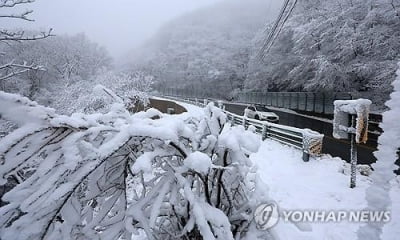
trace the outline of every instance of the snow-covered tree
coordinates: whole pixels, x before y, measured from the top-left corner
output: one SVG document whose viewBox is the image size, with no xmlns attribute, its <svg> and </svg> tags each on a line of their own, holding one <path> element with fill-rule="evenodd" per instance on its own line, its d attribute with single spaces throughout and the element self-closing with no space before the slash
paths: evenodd
<svg viewBox="0 0 400 240">
<path fill-rule="evenodd" d="M 122 103 L 133 112 L 136 106 L 147 106 L 149 102 L 150 92 L 152 91 L 153 77 L 140 72 L 130 73 L 119 73 L 108 70 L 101 70 L 94 76 L 87 80 L 75 81 L 65 88 L 60 88 L 56 95 L 52 92 L 46 92 L 42 90 L 35 100 L 41 103 L 56 109 L 58 113 L 67 114 L 71 114 L 76 112 L 89 113 L 105 113 L 109 111 L 113 103 L 118 102 Z"/>
<path fill-rule="evenodd" d="M 83 34 L 79 34 L 74 36 L 56 36 L 40 41 L 33 41 L 18 43 L 11 43 L 3 48 L 7 50 L 4 56 L 8 60 L 14 59 L 15 62 L 24 61 L 28 64 L 38 64 L 47 71 L 33 70 L 10 78 L 1 83 L 0 90 L 8 92 L 17 93 L 23 95 L 44 105 L 54 107 L 62 113 L 71 113 L 82 109 L 86 107 L 90 97 L 93 97 L 92 90 L 94 86 L 98 84 L 97 79 L 100 73 L 108 72 L 111 67 L 111 59 L 106 50 L 90 40 Z M 107 86 L 107 84 L 99 83 Z M 91 99 L 94 101 L 98 99 Z"/>
<path fill-rule="evenodd" d="M 395 72 L 397 68 L 397 61 L 400 56 L 399 46 L 400 23 L 398 15 L 400 4 L 400 0 L 340 0 L 336 1 L 324 0 L 305 0 L 298 3 L 279 36 L 262 62 L 257 60 L 249 62 L 249 76 L 246 81 L 246 88 L 251 90 L 258 89 L 273 91 L 335 91 L 362 92 L 364 97 L 372 100 L 376 104 L 382 107 L 392 90 L 391 82 L 395 79 Z M 270 31 L 261 32 L 256 36 L 254 54 L 251 59 L 259 52 L 266 35 Z"/>
<path fill-rule="evenodd" d="M 264 194 L 253 190 L 261 184 L 247 155 L 258 150 L 260 143 L 259 136 L 240 127 L 231 127 L 222 111 L 211 104 L 205 108 L 204 116 L 200 119 L 190 118 L 184 119 L 162 114 L 154 109 L 131 115 L 121 103 L 114 104 L 110 112 L 103 114 L 74 114 L 70 117 L 56 114 L 54 110 L 39 105 L 25 98 L 0 91 L 0 114 L 19 123 L 21 127 L 0 141 L 0 183 L 4 184 L 13 179 L 18 180 L 18 185 L 2 197 L 8 204 L 0 208 L 0 238 L 5 239 L 131 239 L 131 234 L 144 234 L 149 239 L 246 239 L 264 239 L 269 236 L 268 232 L 258 233 L 253 222 L 252 212 L 256 205 L 266 200 Z"/>
<path fill-rule="evenodd" d="M 273 19 L 274 0 L 272 4 L 268 1 L 260 0 L 251 0 L 245 1 L 235 0 L 233 1 L 224 1 L 211 7 L 197 10 L 190 14 L 185 15 L 173 20 L 161 28 L 159 32 L 147 43 L 132 55 L 133 68 L 144 71 L 155 76 L 156 83 L 160 89 L 171 88 L 177 88 L 189 92 L 195 92 L 199 95 L 212 96 L 223 98 L 230 98 L 235 91 L 243 89 L 244 81 L 246 77 L 252 39 L 259 29 L 263 28 L 266 19 Z"/>
<path fill-rule="evenodd" d="M 109 68 L 111 64 L 111 59 L 105 49 L 97 44 L 91 41 L 83 34 L 79 34 L 72 36 L 65 35 L 53 37 L 42 41 L 26 42 L 19 44 L 13 44 L 9 46 L 6 57 L 20 61 L 23 60 L 28 63 L 36 62 L 46 69 L 46 74 L 40 77 L 48 84 L 63 84 L 68 85 L 75 81 L 82 79 L 86 80 L 97 73 L 101 68 Z"/>
<path fill-rule="evenodd" d="M 44 70 L 41 66 L 36 63 L 28 63 L 24 61 L 17 61 L 14 59 L 10 59 L 10 60 L 5 57 L 6 53 L 2 52 L 4 48 L 0 48 L 0 84 L 3 84 L 4 81 L 14 76 L 22 74 L 32 70 Z M 25 33 L 25 31 L 16 30 L 12 30 L 4 28 L 4 26 L 0 26 L 0 45 L 13 43 L 18 42 L 18 43 L 22 42 L 33 41 L 47 38 L 51 36 L 51 29 L 47 32 L 43 32 L 39 34 L 29 35 Z M 36 0 L 0 0 L 0 19 L 10 18 L 25 21 L 34 21 L 28 16 L 34 11 L 30 10 L 26 10 L 18 13 L 14 13 L 9 10 L 21 5 L 31 4 Z"/>
</svg>

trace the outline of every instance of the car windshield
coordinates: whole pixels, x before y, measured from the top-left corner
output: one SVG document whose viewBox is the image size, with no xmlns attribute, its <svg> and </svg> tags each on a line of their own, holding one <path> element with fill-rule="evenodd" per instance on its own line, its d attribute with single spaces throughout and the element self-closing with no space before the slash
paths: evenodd
<svg viewBox="0 0 400 240">
<path fill-rule="evenodd" d="M 270 112 L 271 110 L 263 106 L 257 106 L 257 110 L 259 111 L 266 112 Z"/>
</svg>

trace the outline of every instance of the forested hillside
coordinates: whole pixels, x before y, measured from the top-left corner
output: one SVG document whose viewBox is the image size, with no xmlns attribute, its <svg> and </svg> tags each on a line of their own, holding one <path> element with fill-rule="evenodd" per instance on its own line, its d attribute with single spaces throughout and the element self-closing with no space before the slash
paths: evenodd
<svg viewBox="0 0 400 240">
<path fill-rule="evenodd" d="M 360 92 L 363 96 L 372 98 L 380 105 L 391 90 L 390 84 L 395 77 L 396 63 L 400 56 L 400 0 L 305 0 L 299 1 L 295 9 L 275 43 L 261 63 L 256 57 L 262 42 L 269 32 L 263 28 L 267 24 L 271 25 L 276 16 L 275 11 L 281 6 L 279 1 L 273 4 L 269 1 L 254 0 L 250 1 L 227 1 L 216 6 L 210 7 L 179 18 L 164 26 L 154 38 L 132 56 L 135 67 L 150 72 L 155 76 L 161 87 L 176 87 L 193 89 L 228 98 L 233 97 L 235 92 L 245 90 L 280 91 L 343 91 Z"/>
<path fill-rule="evenodd" d="M 99 70 L 111 67 L 111 58 L 106 50 L 90 40 L 83 34 L 79 34 L 74 36 L 61 35 L 48 37 L 49 38 L 33 41 L 3 41 L 0 47 L 0 52 L 4 52 L 0 61 L 0 65 L 6 66 L 0 71 L 1 76 L 6 76 L 0 82 L 0 90 L 13 93 L 17 93 L 26 96 L 43 104 L 56 107 L 59 101 L 63 101 L 64 106 L 77 106 L 82 104 L 76 102 L 77 98 L 73 95 L 80 95 L 84 91 L 86 84 L 93 86 L 91 82 Z M 7 65 L 9 62 L 23 69 L 19 70 Z M 31 70 L 26 66 L 38 66 Z M 64 113 L 66 109 L 61 108 L 56 108 Z M 86 91 L 91 91 L 93 87 L 89 87 Z"/>
<path fill-rule="evenodd" d="M 149 72 L 154 75 L 162 87 L 196 88 L 211 94 L 221 93 L 225 96 L 236 89 L 242 89 L 246 76 L 250 53 L 253 44 L 252 41 L 258 31 L 264 28 L 265 24 L 275 18 L 279 4 L 273 4 L 263 0 L 253 0 L 247 1 L 236 0 L 223 2 L 205 9 L 198 10 L 173 20 L 160 29 L 153 39 L 137 50 L 130 56 L 133 62 L 134 67 Z"/>
<path fill-rule="evenodd" d="M 391 83 L 394 79 L 398 60 L 400 56 L 400 0 L 340 0 L 336 1 L 320 0 L 304 0 L 299 2 L 293 14 L 286 24 L 282 32 L 262 63 L 254 60 L 250 63 L 249 73 L 246 83 L 246 89 L 262 89 L 274 91 L 341 91 L 360 92 L 362 96 L 371 98 L 381 105 L 391 91 Z M 259 34 L 255 48 L 259 49 L 263 34 Z"/>
</svg>

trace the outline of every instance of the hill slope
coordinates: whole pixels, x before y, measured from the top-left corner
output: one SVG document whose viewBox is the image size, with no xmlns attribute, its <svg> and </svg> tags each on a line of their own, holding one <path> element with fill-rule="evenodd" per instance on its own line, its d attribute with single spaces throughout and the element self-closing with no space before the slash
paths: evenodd
<svg viewBox="0 0 400 240">
<path fill-rule="evenodd" d="M 268 20 L 272 20 L 275 16 L 270 14 L 276 11 L 279 5 L 275 6 L 268 1 L 262 0 L 252 0 L 248 1 L 236 0 L 231 0 L 187 14 L 172 21 L 162 27 L 156 36 L 139 50 L 131 57 L 135 67 L 152 73 L 160 83 L 160 87 L 177 86 L 181 88 L 197 88 L 205 91 L 209 94 L 227 93 L 243 86 L 251 49 L 253 45 L 252 40 L 257 32 L 261 30 Z"/>
<path fill-rule="evenodd" d="M 236 91 L 249 90 L 274 91 L 295 91 L 358 92 L 360 96 L 372 99 L 378 108 L 384 108 L 384 103 L 392 89 L 390 84 L 394 80 L 397 62 L 400 57 L 400 0 L 309 0 L 299 1 L 295 9 L 263 63 L 255 60 L 262 41 L 268 33 L 263 27 L 274 20 L 282 1 L 274 0 L 269 1 L 257 0 L 243 1 L 235 0 L 221 3 L 211 7 L 193 12 L 172 21 L 164 26 L 154 38 L 133 55 L 134 67 L 147 71 L 156 76 L 160 88 L 170 87 L 188 89 L 209 96 L 230 98 Z"/>
<path fill-rule="evenodd" d="M 390 84 L 394 80 L 397 67 L 397 62 L 400 57 L 400 0 L 341 0 L 335 1 L 325 0 L 299 1 L 295 11 L 262 64 L 255 61 L 249 64 L 249 75 L 245 85 L 249 89 L 261 89 L 276 91 L 343 91 L 358 92 L 363 96 L 373 99 L 378 105 L 382 106 L 392 89 Z"/>
</svg>

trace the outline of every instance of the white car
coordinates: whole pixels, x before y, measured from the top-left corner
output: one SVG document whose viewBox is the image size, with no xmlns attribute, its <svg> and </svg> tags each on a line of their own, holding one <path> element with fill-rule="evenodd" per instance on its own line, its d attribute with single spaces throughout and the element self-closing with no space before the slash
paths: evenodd
<svg viewBox="0 0 400 240">
<path fill-rule="evenodd" d="M 254 105 L 250 105 L 245 109 L 244 113 L 246 117 L 251 118 L 258 120 L 271 122 L 274 123 L 278 123 L 279 121 L 279 116 L 272 112 L 268 111 L 259 111 Z"/>
</svg>

